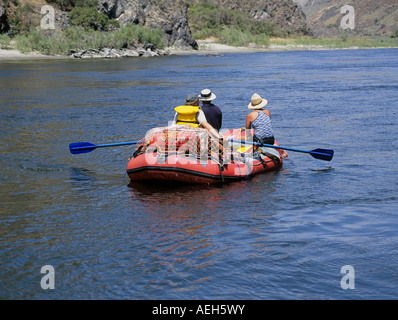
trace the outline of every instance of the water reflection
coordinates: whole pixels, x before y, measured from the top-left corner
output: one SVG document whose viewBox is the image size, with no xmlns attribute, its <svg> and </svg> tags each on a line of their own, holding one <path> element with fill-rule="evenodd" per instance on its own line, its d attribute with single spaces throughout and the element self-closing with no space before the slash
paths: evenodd
<svg viewBox="0 0 398 320">
<path fill-rule="evenodd" d="M 178 184 L 160 183 L 130 183 L 129 185 L 131 192 L 131 199 L 133 203 L 139 202 L 144 207 L 147 214 L 168 220 L 167 224 L 177 220 L 182 221 L 191 217 L 206 217 L 206 213 L 211 212 L 220 206 L 220 203 L 223 199 L 224 190 L 222 185 L 207 186 L 207 185 Z"/>
<path fill-rule="evenodd" d="M 153 212 L 162 216 L 169 213 L 178 214 L 180 211 L 185 213 L 194 212 L 226 212 L 230 209 L 238 210 L 240 208 L 245 211 L 251 210 L 252 204 L 261 203 L 261 198 L 266 197 L 271 198 L 276 189 L 279 177 L 281 176 L 279 172 L 272 172 L 250 178 L 242 181 L 223 184 L 189 184 L 158 182 L 130 182 L 129 187 L 131 191 L 131 199 L 133 203 L 139 202 L 147 208 L 148 212 Z M 239 214 L 239 212 L 233 214 Z"/>
<path fill-rule="evenodd" d="M 89 185 L 90 181 L 91 183 L 95 181 L 96 181 L 96 175 L 94 171 L 83 168 L 75 167 L 71 167 L 70 170 L 70 178 L 72 182 L 84 182 L 84 184 Z"/>
<path fill-rule="evenodd" d="M 249 216 L 259 214 L 267 214 L 269 208 L 261 208 L 262 196 L 272 197 L 275 187 L 275 175 L 263 175 L 261 179 L 227 184 L 203 185 L 159 184 L 130 183 L 130 205 L 134 207 L 139 206 L 141 213 L 140 217 L 145 220 L 149 231 L 153 234 L 162 234 L 167 238 L 174 238 L 173 234 L 183 235 L 191 237 L 200 234 L 206 239 L 209 234 L 215 233 L 230 232 L 229 227 L 233 228 L 231 221 L 239 223 Z"/>
<path fill-rule="evenodd" d="M 261 197 L 266 196 L 271 197 L 275 190 L 275 180 L 278 176 L 271 174 L 265 174 L 258 178 L 234 183 L 209 185 L 150 183 L 130 183 L 130 203 L 135 220 L 140 229 L 140 243 L 145 242 L 149 248 L 148 255 L 144 255 L 142 263 L 148 267 L 142 270 L 143 274 L 152 274 L 141 284 L 162 297 L 162 290 L 169 290 L 169 296 L 176 298 L 182 297 L 189 292 L 205 288 L 214 295 L 217 291 L 216 281 L 220 261 L 230 261 L 230 270 L 232 274 L 243 267 L 235 263 L 245 258 L 244 252 L 251 251 L 253 260 L 256 256 L 255 252 L 266 250 L 268 246 L 268 239 L 260 229 L 272 215 L 268 209 L 261 208 Z M 261 213 L 256 224 L 255 215 Z M 251 239 L 248 244 L 248 232 Z"/>
</svg>

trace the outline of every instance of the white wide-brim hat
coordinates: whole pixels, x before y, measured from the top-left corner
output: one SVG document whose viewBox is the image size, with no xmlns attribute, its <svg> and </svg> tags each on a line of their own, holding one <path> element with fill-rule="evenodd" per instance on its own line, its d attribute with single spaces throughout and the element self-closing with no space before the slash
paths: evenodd
<svg viewBox="0 0 398 320">
<path fill-rule="evenodd" d="M 211 101 L 215 99 L 216 97 L 217 96 L 208 89 L 204 89 L 203 91 L 202 89 L 200 96 L 199 94 L 199 99 L 202 101 Z"/>
<path fill-rule="evenodd" d="M 251 103 L 249 103 L 248 108 L 248 109 L 252 110 L 259 109 L 263 108 L 269 102 L 265 99 L 261 98 L 261 96 L 256 93 L 251 97 Z"/>
</svg>

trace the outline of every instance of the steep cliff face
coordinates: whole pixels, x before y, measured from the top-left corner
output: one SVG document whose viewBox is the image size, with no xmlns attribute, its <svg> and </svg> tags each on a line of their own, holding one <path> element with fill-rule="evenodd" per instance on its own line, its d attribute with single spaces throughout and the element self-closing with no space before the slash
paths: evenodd
<svg viewBox="0 0 398 320">
<path fill-rule="evenodd" d="M 3 33 L 8 31 L 9 29 L 8 19 L 7 18 L 6 7 L 3 1 L 1 0 L 0 1 L 0 33 Z"/>
<path fill-rule="evenodd" d="M 326 36 L 335 37 L 348 32 L 353 35 L 376 36 L 389 36 L 398 30 L 398 0 L 377 0 L 379 1 L 370 0 L 293 0 L 302 10 L 305 14 L 309 28 L 313 31 L 316 36 Z M 341 8 L 345 5 L 351 5 L 354 9 L 354 17 L 355 25 L 354 29 L 343 29 L 341 26 L 341 21 L 345 14 L 341 12 Z"/>
<path fill-rule="evenodd" d="M 239 0 L 101 0 L 101 10 L 111 18 L 117 19 L 122 24 L 129 22 L 137 23 L 145 26 L 164 29 L 166 35 L 166 39 L 167 45 L 174 45 L 178 47 L 190 47 L 197 48 L 197 43 L 192 38 L 187 18 L 187 12 L 189 4 L 208 2 L 216 6 L 225 8 L 238 10 L 249 13 L 253 16 L 253 19 L 267 21 L 275 24 L 282 29 L 286 30 L 292 34 L 310 34 L 307 25 L 306 18 L 302 10 L 291 0 L 247 0 L 243 1 Z"/>
<path fill-rule="evenodd" d="M 176 46 L 182 48 L 197 48 L 198 46 L 196 42 L 192 37 L 188 19 L 188 6 L 193 3 L 204 2 L 209 2 L 216 6 L 250 13 L 255 20 L 270 22 L 287 31 L 292 34 L 307 34 L 308 30 L 305 16 L 300 8 L 291 0 L 247 0 L 243 1 L 239 0 L 99 0 L 98 10 L 104 13 L 110 18 L 118 20 L 121 25 L 131 22 L 151 28 L 158 28 L 164 30 L 166 46 Z M 67 28 L 67 12 L 62 11 L 59 6 L 62 2 L 64 5 L 60 7 L 72 9 L 74 1 L 69 1 L 53 0 L 49 1 L 43 0 L 18 0 L 10 7 L 10 1 L 0 0 L 0 32 L 7 32 L 9 28 L 6 15 L 7 8 L 9 15 L 18 11 L 21 15 L 26 14 L 27 10 L 18 10 L 28 4 L 35 11 L 29 13 L 35 15 L 36 20 L 42 18 L 40 11 L 40 6 L 46 3 L 57 6 L 56 17 L 56 25 L 62 24 L 62 29 Z M 20 17 L 23 22 L 25 17 Z"/>
<path fill-rule="evenodd" d="M 108 15 L 110 18 L 117 19 L 121 25 L 131 22 L 152 28 L 159 28 L 165 31 L 166 37 L 166 46 L 174 45 L 178 47 L 194 48 L 198 48 L 196 41 L 192 39 L 191 32 L 189 28 L 187 17 L 187 12 L 188 6 L 185 0 L 107 0 L 101 0 L 101 11 Z"/>
</svg>

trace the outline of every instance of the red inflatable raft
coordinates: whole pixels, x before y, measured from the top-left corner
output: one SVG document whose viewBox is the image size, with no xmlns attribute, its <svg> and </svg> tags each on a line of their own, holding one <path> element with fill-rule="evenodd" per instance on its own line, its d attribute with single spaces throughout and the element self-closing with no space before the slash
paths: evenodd
<svg viewBox="0 0 398 320">
<path fill-rule="evenodd" d="M 153 128 L 138 145 L 136 150 L 127 167 L 127 173 L 131 181 L 154 181 L 158 180 L 178 182 L 207 184 L 243 180 L 258 174 L 280 169 L 284 162 L 279 149 L 254 147 L 250 144 L 230 143 L 228 139 L 233 139 L 245 141 L 248 134 L 245 129 L 235 129 L 223 133 L 224 141 L 219 141 L 209 136 L 207 130 L 187 126 Z"/>
</svg>

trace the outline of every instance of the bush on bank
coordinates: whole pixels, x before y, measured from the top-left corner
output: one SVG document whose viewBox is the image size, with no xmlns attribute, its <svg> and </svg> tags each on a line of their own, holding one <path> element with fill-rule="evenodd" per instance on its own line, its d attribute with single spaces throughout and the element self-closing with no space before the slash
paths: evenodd
<svg viewBox="0 0 398 320">
<path fill-rule="evenodd" d="M 11 49 L 15 48 L 24 53 L 33 52 L 38 52 L 49 55 L 68 55 L 73 50 L 101 49 L 106 47 L 115 49 L 128 48 L 136 43 L 150 43 L 159 49 L 163 49 L 165 45 L 164 39 L 165 35 L 163 30 L 157 29 L 150 29 L 139 25 L 129 24 L 120 28 L 118 21 L 112 19 L 97 10 L 98 0 L 57 0 L 47 1 L 48 3 L 53 4 L 58 8 L 69 11 L 68 17 L 69 27 L 63 30 L 57 28 L 54 30 L 44 30 L 39 27 L 42 16 L 38 14 L 29 3 L 21 4 L 15 0 L 10 6 L 10 30 L 7 35 L 0 33 L 0 49 Z"/>
<path fill-rule="evenodd" d="M 24 35 L 18 35 L 13 39 L 17 49 L 24 53 L 32 52 L 36 51 L 48 55 L 68 55 L 73 50 L 81 50 L 109 48 L 113 48 L 117 49 L 126 48 L 133 46 L 135 42 L 144 43 L 150 43 L 161 50 L 165 47 L 164 38 L 164 31 L 157 29 L 151 29 L 132 24 L 129 24 L 115 31 L 109 31 L 105 32 L 79 26 L 73 26 L 63 31 L 55 30 L 33 30 Z M 0 45 L 8 40 L 0 40 Z"/>
<path fill-rule="evenodd" d="M 280 36 L 285 35 L 283 31 L 275 25 L 269 22 L 253 20 L 252 15 L 236 10 L 228 9 L 217 7 L 207 2 L 190 5 L 188 12 L 189 24 L 193 34 L 193 38 L 198 39 L 205 39 L 211 37 L 215 37 L 222 43 L 235 46 L 244 46 L 253 43 L 257 45 L 263 45 L 267 46 L 269 43 L 269 37 L 274 36 Z"/>
</svg>

